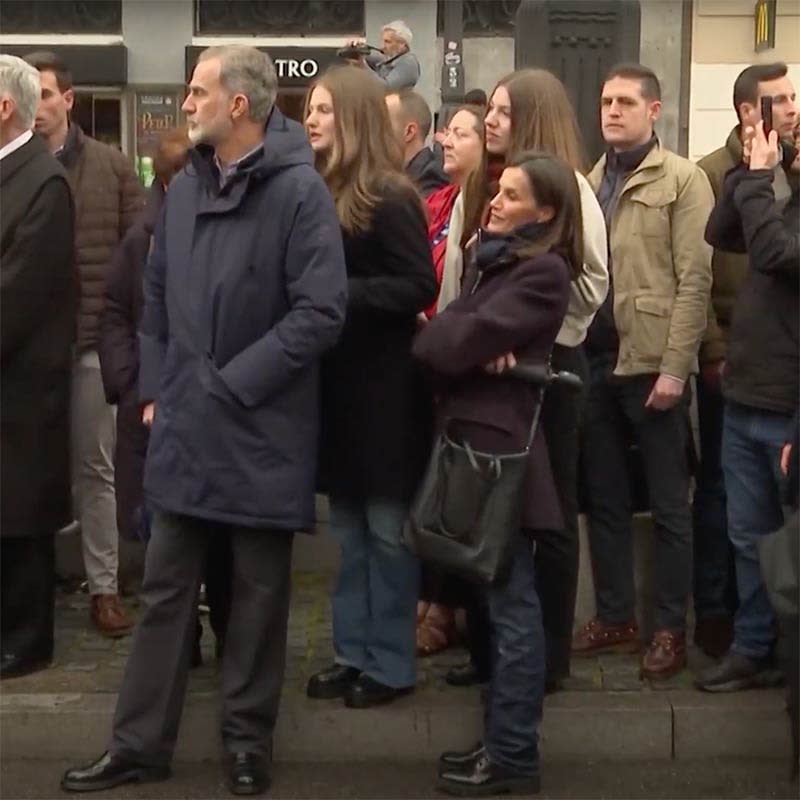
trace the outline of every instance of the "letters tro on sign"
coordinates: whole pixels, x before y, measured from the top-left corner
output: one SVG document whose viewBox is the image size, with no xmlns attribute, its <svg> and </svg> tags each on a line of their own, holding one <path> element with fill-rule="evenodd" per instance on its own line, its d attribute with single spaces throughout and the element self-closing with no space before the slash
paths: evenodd
<svg viewBox="0 0 800 800">
<path fill-rule="evenodd" d="M 337 56 L 337 48 L 317 47 L 275 47 L 265 46 L 257 48 L 269 54 L 274 64 L 277 74 L 280 88 L 299 87 L 306 87 L 330 66 L 341 61 Z M 188 79 L 196 62 L 197 58 L 204 48 L 190 45 L 186 50 L 186 67 Z"/>
</svg>

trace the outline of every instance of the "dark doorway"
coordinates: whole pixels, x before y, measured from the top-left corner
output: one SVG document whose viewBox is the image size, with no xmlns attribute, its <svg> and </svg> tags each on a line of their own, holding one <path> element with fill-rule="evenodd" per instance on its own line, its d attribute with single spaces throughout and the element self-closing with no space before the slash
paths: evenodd
<svg viewBox="0 0 800 800">
<path fill-rule="evenodd" d="M 638 61 L 640 49 L 640 6 L 638 0 L 522 0 L 517 13 L 515 40 L 515 68 L 543 67 L 553 72 L 564 82 L 573 100 L 588 156 L 592 163 L 602 154 L 604 147 L 599 124 L 599 99 L 604 75 L 614 64 L 624 61 Z"/>
</svg>

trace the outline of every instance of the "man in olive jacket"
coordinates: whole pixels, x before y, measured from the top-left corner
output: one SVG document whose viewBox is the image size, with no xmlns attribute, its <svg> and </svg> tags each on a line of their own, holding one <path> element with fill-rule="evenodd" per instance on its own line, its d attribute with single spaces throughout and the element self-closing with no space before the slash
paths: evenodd
<svg viewBox="0 0 800 800">
<path fill-rule="evenodd" d="M 588 176 L 606 217 L 609 235 L 611 292 L 589 330 L 586 345 L 591 371 L 584 437 L 584 475 L 589 513 L 591 549 L 598 616 L 574 637 L 573 650 L 578 656 L 613 650 L 637 652 L 639 645 L 636 621 L 631 538 L 631 509 L 627 457 L 631 431 L 642 455 L 656 535 L 655 631 L 642 659 L 642 675 L 654 679 L 669 678 L 685 665 L 686 608 L 691 584 L 692 533 L 689 506 L 689 470 L 687 456 L 689 376 L 698 369 L 697 352 L 705 329 L 711 284 L 711 250 L 703 240 L 704 225 L 713 206 L 713 195 L 705 174 L 692 163 L 666 150 L 652 131 L 661 109 L 659 82 L 651 70 L 639 65 L 622 65 L 612 70 L 603 87 L 602 100 L 603 135 L 610 149 Z"/>
<path fill-rule="evenodd" d="M 0 274 L 2 393 L 0 397 L 2 468 L 0 475 L 0 549 L 1 677 L 21 676 L 47 666 L 54 653 L 55 533 L 71 519 L 69 459 L 70 377 L 77 294 L 73 262 L 74 211 L 65 172 L 31 130 L 40 91 L 39 74 L 21 59 L 3 54 L 0 58 Z"/>
<path fill-rule="evenodd" d="M 748 259 L 745 254 L 715 249 L 712 264 L 713 277 L 712 306 L 709 310 L 708 326 L 700 352 L 700 372 L 697 378 L 697 401 L 701 454 L 693 505 L 694 527 L 694 570 L 695 642 L 708 655 L 719 658 L 727 652 L 733 637 L 732 613 L 736 598 L 726 512 L 726 497 L 721 458 L 724 403 L 721 388 L 721 377 L 726 358 L 734 304 L 748 273 Z M 740 123 L 729 134 L 725 144 L 697 162 L 708 176 L 717 201 L 721 198 L 726 173 L 743 163 L 742 129 L 761 121 L 760 99 L 765 95 L 773 98 L 773 126 L 782 138 L 790 140 L 797 116 L 792 97 L 794 91 L 784 62 L 749 66 L 735 80 L 732 101 Z M 790 189 L 783 171 L 779 167 L 775 174 L 775 191 L 782 200 L 788 199 Z"/>
<path fill-rule="evenodd" d="M 115 407 L 106 404 L 97 349 L 105 276 L 113 253 L 144 206 L 144 192 L 128 159 L 117 149 L 85 135 L 68 117 L 74 102 L 71 74 L 65 64 L 53 53 L 41 52 L 28 55 L 25 60 L 41 72 L 42 94 L 36 117 L 36 130 L 65 169 L 76 204 L 75 258 L 80 284 L 77 342 L 73 372 L 72 431 L 73 480 L 77 517 L 81 524 L 84 564 L 91 597 L 91 620 L 102 634 L 114 637 L 129 633 L 134 622 L 118 600 L 118 538 L 113 461 L 115 442 Z"/>
</svg>

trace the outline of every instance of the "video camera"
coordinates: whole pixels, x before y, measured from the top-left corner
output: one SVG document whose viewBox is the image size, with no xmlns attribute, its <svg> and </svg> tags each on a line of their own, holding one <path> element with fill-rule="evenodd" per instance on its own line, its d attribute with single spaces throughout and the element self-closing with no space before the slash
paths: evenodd
<svg viewBox="0 0 800 800">
<path fill-rule="evenodd" d="M 337 52 L 337 57 L 344 59 L 356 59 L 366 57 L 372 52 L 377 52 L 382 53 L 383 51 L 379 48 L 364 43 L 357 45 L 352 45 L 341 48 Z"/>
</svg>

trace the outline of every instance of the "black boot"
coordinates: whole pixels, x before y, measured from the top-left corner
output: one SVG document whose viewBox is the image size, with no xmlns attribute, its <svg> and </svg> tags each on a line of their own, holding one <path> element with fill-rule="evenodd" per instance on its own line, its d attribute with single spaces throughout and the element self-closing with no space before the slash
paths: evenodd
<svg viewBox="0 0 800 800">
<path fill-rule="evenodd" d="M 261 794 L 269 788 L 270 780 L 264 757 L 253 753 L 236 753 L 231 756 L 229 776 L 229 788 L 234 795 L 252 795 Z"/>
<path fill-rule="evenodd" d="M 463 769 L 470 765 L 479 757 L 485 754 L 485 749 L 483 743 L 479 741 L 469 749 L 464 751 L 447 751 L 442 753 L 439 758 L 439 768 L 440 774 L 452 768 Z"/>
<path fill-rule="evenodd" d="M 134 782 L 142 783 L 163 781 L 170 777 L 170 768 L 166 766 L 147 766 L 123 759 L 106 751 L 98 760 L 85 766 L 67 770 L 61 782 L 61 788 L 66 791 L 79 792 L 86 792 L 111 789 L 117 786 Z"/>
<path fill-rule="evenodd" d="M 483 674 L 471 660 L 465 664 L 451 668 L 445 675 L 445 682 L 452 686 L 465 687 L 481 684 L 487 682 L 489 678 L 488 674 Z"/>
<path fill-rule="evenodd" d="M 388 703 L 404 695 L 410 694 L 414 690 L 414 686 L 398 688 L 387 686 L 362 673 L 357 680 L 347 687 L 344 696 L 345 705 L 350 708 L 367 708 Z"/>
<path fill-rule="evenodd" d="M 360 671 L 350 666 L 336 664 L 318 673 L 310 678 L 307 687 L 307 697 L 317 699 L 331 699 L 343 697 L 348 689 L 360 676 Z"/>
<path fill-rule="evenodd" d="M 472 762 L 471 766 L 463 769 L 453 768 L 441 774 L 438 788 L 449 794 L 457 796 L 484 796 L 507 793 L 535 794 L 540 791 L 540 775 L 523 775 L 493 764 L 485 753 Z"/>
</svg>

